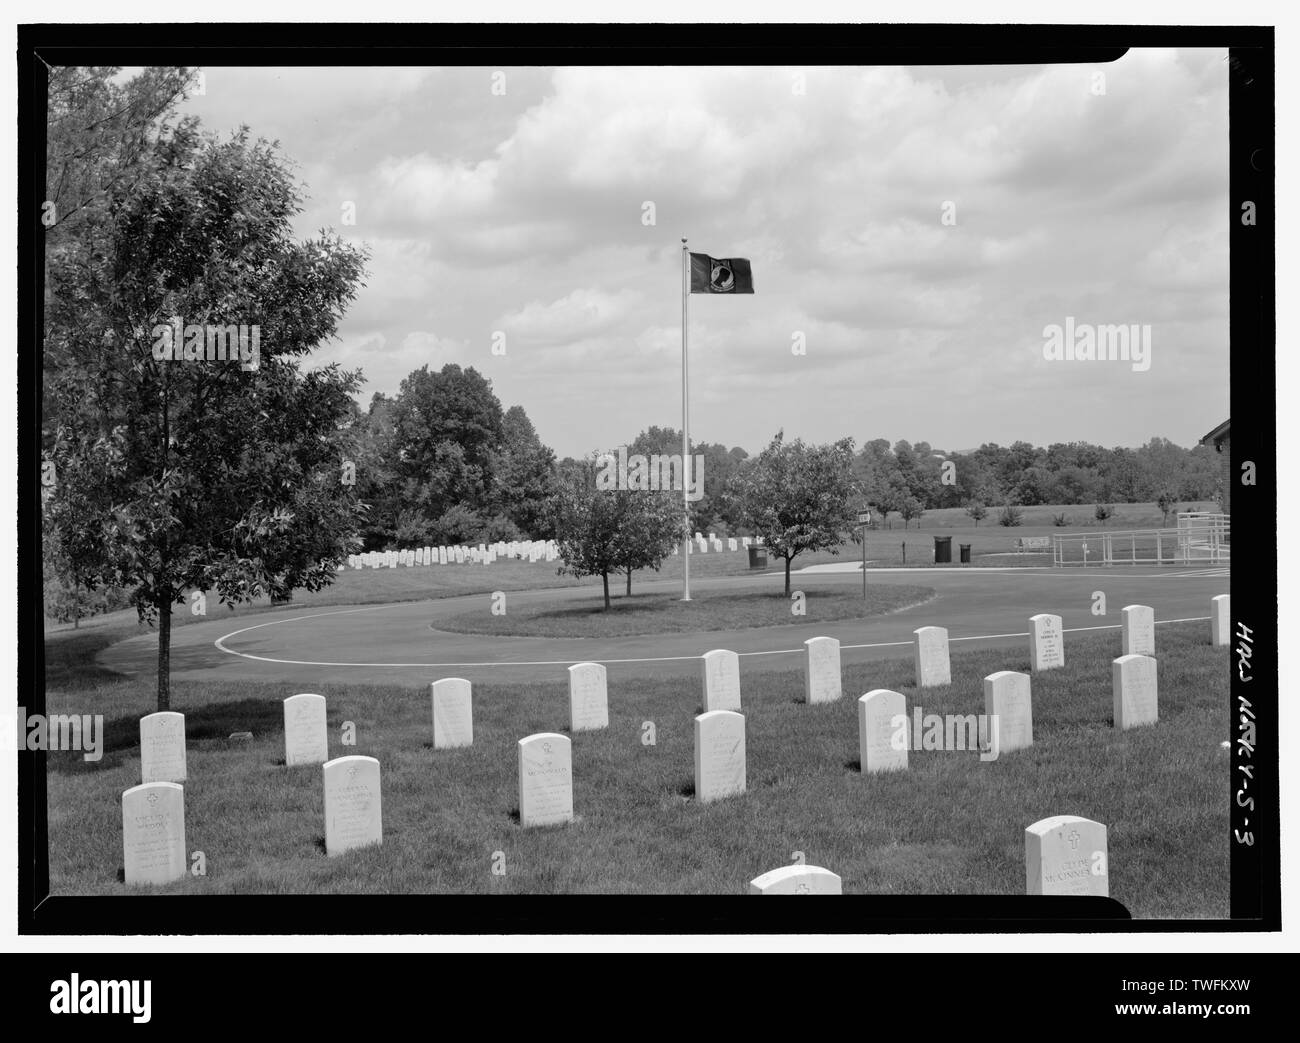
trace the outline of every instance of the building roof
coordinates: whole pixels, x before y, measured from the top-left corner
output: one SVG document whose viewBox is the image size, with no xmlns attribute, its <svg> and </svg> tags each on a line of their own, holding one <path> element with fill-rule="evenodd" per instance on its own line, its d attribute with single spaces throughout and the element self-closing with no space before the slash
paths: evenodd
<svg viewBox="0 0 1300 1043">
<path fill-rule="evenodd" d="M 1230 425 L 1230 419 L 1224 421 L 1205 435 L 1199 440 L 1200 444 L 1217 443 L 1221 441 L 1229 435 Z"/>
</svg>

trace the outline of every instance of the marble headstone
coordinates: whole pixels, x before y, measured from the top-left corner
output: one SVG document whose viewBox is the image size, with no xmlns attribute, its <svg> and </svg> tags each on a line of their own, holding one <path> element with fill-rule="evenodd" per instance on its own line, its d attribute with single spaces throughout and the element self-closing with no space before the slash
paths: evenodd
<svg viewBox="0 0 1300 1043">
<path fill-rule="evenodd" d="M 715 649 L 704 654 L 702 658 L 703 668 L 703 706 L 705 711 L 724 710 L 741 711 L 741 706 L 738 656 L 733 650 Z"/>
<path fill-rule="evenodd" d="M 372 756 L 348 755 L 327 762 L 323 765 L 324 799 L 326 826 L 326 852 L 330 857 L 352 849 L 382 843 L 382 817 L 379 761 Z"/>
<path fill-rule="evenodd" d="M 749 891 L 750 895 L 784 895 L 807 894 L 841 895 L 842 891 L 841 877 L 825 868 L 805 864 L 786 866 L 761 875 L 750 882 Z"/>
<path fill-rule="evenodd" d="M 558 733 L 538 733 L 518 741 L 520 825 L 527 827 L 552 825 L 572 821 L 573 814 L 571 739 Z"/>
<path fill-rule="evenodd" d="M 1154 611 L 1151 607 L 1142 605 L 1131 605 L 1122 608 L 1122 654 L 1127 655 L 1133 654 L 1148 656 L 1155 655 Z"/>
<path fill-rule="evenodd" d="M 1032 616 L 1029 621 L 1031 662 L 1032 673 L 1065 666 L 1062 620 L 1058 615 L 1043 613 Z"/>
<path fill-rule="evenodd" d="M 127 885 L 164 884 L 183 877 L 188 869 L 185 844 L 184 793 L 182 785 L 171 782 L 161 781 L 142 784 L 124 791 L 121 798 L 123 829 L 124 880 Z"/>
<path fill-rule="evenodd" d="M 1157 674 L 1157 660 L 1149 656 L 1132 654 L 1119 657 L 1112 662 L 1112 682 L 1114 727 L 1122 729 L 1158 723 Z"/>
<path fill-rule="evenodd" d="M 928 626 L 914 630 L 914 661 L 917 687 L 922 688 L 951 684 L 951 677 L 948 644 L 948 632 L 944 627 Z"/>
<path fill-rule="evenodd" d="M 713 710 L 695 717 L 695 796 L 698 801 L 706 803 L 746 791 L 745 719 L 740 713 L 724 710 Z"/>
<path fill-rule="evenodd" d="M 287 766 L 325 762 L 328 758 L 326 701 L 323 696 L 315 694 L 297 694 L 284 700 L 285 761 Z"/>
<path fill-rule="evenodd" d="M 1026 893 L 1032 895 L 1054 895 L 1109 896 L 1107 853 L 1107 830 L 1103 824 L 1080 817 L 1067 815 L 1043 819 L 1029 826 L 1025 832 L 1026 854 Z"/>
<path fill-rule="evenodd" d="M 1211 644 L 1215 646 L 1225 646 L 1230 644 L 1231 638 L 1230 609 L 1230 595 L 1224 594 L 1211 599 Z"/>
<path fill-rule="evenodd" d="M 573 732 L 606 728 L 609 724 L 606 669 L 602 664 L 587 662 L 568 667 L 569 679 L 570 727 Z"/>
<path fill-rule="evenodd" d="M 473 744 L 473 723 L 471 683 L 463 678 L 444 678 L 431 683 L 431 699 L 434 749 L 439 749 L 469 746 Z"/>
<path fill-rule="evenodd" d="M 858 701 L 860 771 L 865 774 L 907 769 L 908 765 L 909 731 L 905 696 L 892 690 L 878 689 L 862 695 Z"/>
<path fill-rule="evenodd" d="M 999 671 L 984 678 L 985 715 L 991 719 L 990 727 L 996 727 L 996 751 L 999 755 L 1033 745 L 1033 730 L 1031 688 L 1031 679 L 1028 674 L 1011 671 Z"/>
<path fill-rule="evenodd" d="M 815 637 L 805 641 L 805 701 L 809 704 L 838 701 L 842 695 L 840 651 L 840 641 L 829 637 Z"/>
<path fill-rule="evenodd" d="M 184 714 L 176 712 L 155 712 L 140 719 L 141 782 L 146 783 L 162 781 L 180 783 L 186 781 L 187 773 Z"/>
</svg>

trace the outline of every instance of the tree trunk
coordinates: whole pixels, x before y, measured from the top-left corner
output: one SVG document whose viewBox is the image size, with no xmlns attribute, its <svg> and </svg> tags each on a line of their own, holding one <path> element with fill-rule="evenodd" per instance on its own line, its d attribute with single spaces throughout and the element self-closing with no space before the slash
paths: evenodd
<svg viewBox="0 0 1300 1043">
<path fill-rule="evenodd" d="M 786 557 L 785 562 L 785 594 L 788 599 L 790 593 L 790 574 L 792 561 L 792 557 Z"/>
<path fill-rule="evenodd" d="M 74 599 L 74 630 L 79 628 L 79 583 L 74 579 L 73 589 Z"/>
<path fill-rule="evenodd" d="M 626 596 L 630 597 L 632 592 L 632 569 L 628 567 L 626 577 Z"/>
<path fill-rule="evenodd" d="M 610 607 L 609 580 L 608 571 L 602 574 L 604 597 L 604 607 L 607 612 Z"/>
<path fill-rule="evenodd" d="M 170 598 L 159 597 L 158 655 L 157 708 L 160 713 L 170 710 L 169 672 L 170 668 L 170 645 L 172 604 Z"/>
</svg>

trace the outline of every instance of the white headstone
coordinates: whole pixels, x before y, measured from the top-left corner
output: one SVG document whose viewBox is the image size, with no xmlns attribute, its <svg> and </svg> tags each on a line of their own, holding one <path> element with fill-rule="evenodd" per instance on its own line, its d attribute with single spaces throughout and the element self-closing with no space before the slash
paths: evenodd
<svg viewBox="0 0 1300 1043">
<path fill-rule="evenodd" d="M 808 894 L 841 895 L 842 891 L 841 878 L 836 874 L 820 867 L 804 864 L 796 864 L 783 867 L 761 875 L 750 882 L 749 895 L 785 895 Z"/>
<path fill-rule="evenodd" d="M 325 762 L 329 758 L 328 751 L 326 701 L 324 697 L 316 694 L 298 694 L 283 700 L 284 710 L 285 759 L 287 766 Z"/>
<path fill-rule="evenodd" d="M 733 537 L 728 537 L 727 543 L 728 551 L 733 552 L 738 550 L 737 540 Z"/>
<path fill-rule="evenodd" d="M 180 783 L 186 781 L 187 775 L 184 714 L 176 712 L 156 712 L 141 718 L 139 726 L 140 732 L 141 783 L 158 782 L 162 781 Z"/>
<path fill-rule="evenodd" d="M 984 677 L 985 716 L 990 719 L 990 729 L 996 728 L 996 751 L 999 755 L 1033 745 L 1031 679 L 1028 674 L 1010 671 L 1000 671 Z"/>
<path fill-rule="evenodd" d="M 1040 820 L 1026 829 L 1026 893 L 1033 895 L 1092 895 L 1108 897 L 1107 830 L 1103 824 L 1080 817 L 1066 815 Z"/>
<path fill-rule="evenodd" d="M 908 763 L 909 733 L 905 698 L 901 693 L 884 689 L 876 689 L 858 698 L 860 770 L 864 774 L 907 769 Z"/>
<path fill-rule="evenodd" d="M 142 784 L 124 791 L 121 798 L 123 830 L 124 880 L 127 885 L 164 884 L 185 876 L 188 864 L 185 845 L 184 802 L 183 787 L 177 783 L 161 781 Z"/>
<path fill-rule="evenodd" d="M 439 749 L 469 746 L 473 744 L 473 730 L 472 695 L 470 681 L 460 678 L 444 678 L 431 683 L 431 696 L 434 748 Z"/>
<path fill-rule="evenodd" d="M 840 652 L 840 641 L 829 637 L 815 637 L 804 642 L 806 650 L 805 665 L 805 701 L 809 704 L 838 701 L 842 695 Z"/>
<path fill-rule="evenodd" d="M 1212 598 L 1211 607 L 1211 644 L 1215 646 L 1225 646 L 1230 644 L 1231 636 L 1230 611 L 1230 595 L 1224 594 Z"/>
<path fill-rule="evenodd" d="M 695 717 L 695 794 L 698 801 L 705 803 L 746 791 L 745 719 L 740 713 L 724 710 L 714 710 Z"/>
<path fill-rule="evenodd" d="M 351 755 L 337 758 L 324 764 L 323 771 L 327 855 L 334 856 L 352 849 L 382 843 L 382 816 L 379 760 L 369 756 Z"/>
<path fill-rule="evenodd" d="M 741 542 L 742 549 L 746 549 L 750 546 L 751 542 L 750 537 L 746 536 L 747 537 L 742 537 Z"/>
<path fill-rule="evenodd" d="M 438 565 L 444 565 L 448 563 L 448 551 L 446 546 L 440 546 L 438 550 Z"/>
<path fill-rule="evenodd" d="M 607 728 L 609 722 L 607 694 L 607 678 L 606 669 L 602 664 L 588 662 L 569 666 L 570 722 L 572 732 Z"/>
<path fill-rule="evenodd" d="M 1122 651 L 1124 655 L 1134 654 L 1151 656 L 1155 654 L 1154 610 L 1150 607 L 1141 605 L 1131 605 L 1122 608 Z"/>
<path fill-rule="evenodd" d="M 1032 671 L 1036 673 L 1045 670 L 1063 667 L 1065 662 L 1062 623 L 1061 616 L 1043 613 L 1032 616 L 1029 621 Z"/>
<path fill-rule="evenodd" d="M 950 663 L 948 645 L 948 632 L 944 627 L 928 626 L 914 630 L 914 662 L 917 688 L 921 688 L 947 685 L 951 683 Z"/>
<path fill-rule="evenodd" d="M 1131 654 L 1119 657 L 1112 662 L 1113 715 L 1115 727 L 1122 729 L 1158 723 L 1157 676 L 1157 659 L 1148 656 Z"/>
<path fill-rule="evenodd" d="M 572 821 L 573 814 L 571 739 L 557 733 L 538 733 L 518 741 L 520 824 L 525 827 L 550 825 Z"/>
<path fill-rule="evenodd" d="M 738 655 L 732 650 L 716 649 L 703 654 L 703 706 L 705 711 L 722 710 L 740 711 L 741 707 Z"/>
</svg>

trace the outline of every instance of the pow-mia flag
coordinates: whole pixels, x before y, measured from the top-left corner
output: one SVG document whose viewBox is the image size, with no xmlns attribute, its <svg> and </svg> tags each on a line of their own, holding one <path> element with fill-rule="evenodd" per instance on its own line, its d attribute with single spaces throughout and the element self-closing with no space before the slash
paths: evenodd
<svg viewBox="0 0 1300 1043">
<path fill-rule="evenodd" d="M 690 256 L 691 264 L 690 293 L 737 294 L 754 294 L 750 261 L 743 258 L 716 259 L 704 254 L 691 252 Z"/>
</svg>

